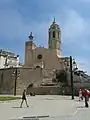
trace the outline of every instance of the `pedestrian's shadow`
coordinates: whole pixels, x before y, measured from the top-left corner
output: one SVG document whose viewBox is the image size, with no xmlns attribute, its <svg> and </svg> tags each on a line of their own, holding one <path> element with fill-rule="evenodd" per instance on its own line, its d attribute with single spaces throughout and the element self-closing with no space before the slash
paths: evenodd
<svg viewBox="0 0 90 120">
<path fill-rule="evenodd" d="M 14 108 L 22 108 L 20 107 L 16 106 L 18 107 L 11 107 Z"/>
<path fill-rule="evenodd" d="M 85 106 L 78 106 L 75 108 L 85 108 Z"/>
<path fill-rule="evenodd" d="M 84 102 L 84 100 L 80 100 L 80 101 L 76 99 L 75 101 L 78 102 Z"/>
<path fill-rule="evenodd" d="M 23 105 L 23 107 L 15 106 L 11 108 L 28 108 L 29 107 L 24 107 Z M 29 106 L 30 109 L 32 107 L 30 106 Z"/>
<path fill-rule="evenodd" d="M 81 102 L 79 100 L 75 100 L 77 102 Z"/>
</svg>

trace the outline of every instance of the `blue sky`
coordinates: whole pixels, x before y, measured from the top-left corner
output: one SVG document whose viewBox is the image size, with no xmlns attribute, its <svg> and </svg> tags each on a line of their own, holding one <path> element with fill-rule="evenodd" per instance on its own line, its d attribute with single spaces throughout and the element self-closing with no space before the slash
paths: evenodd
<svg viewBox="0 0 90 120">
<path fill-rule="evenodd" d="M 60 26 L 62 33 L 62 37 L 61 35 L 62 41 L 62 54 L 63 56 L 67 56 L 72 55 L 75 59 L 76 57 L 77 63 L 78 63 L 80 68 L 85 70 L 86 72 L 87 70 L 90 75 L 90 62 L 89 64 L 90 58 L 90 54 L 89 56 L 90 50 L 90 46 L 89 48 L 90 40 L 90 13 L 89 15 L 90 7 L 90 0 L 0 0 L 0 48 L 8 49 L 20 55 L 21 60 L 23 61 L 24 57 L 24 45 L 26 40 L 27 42 L 29 32 L 33 32 L 35 43 L 39 45 L 43 45 L 43 46 L 47 47 L 48 39 L 48 28 L 51 23 L 52 23 L 54 16 L 55 16 L 57 22 Z"/>
</svg>

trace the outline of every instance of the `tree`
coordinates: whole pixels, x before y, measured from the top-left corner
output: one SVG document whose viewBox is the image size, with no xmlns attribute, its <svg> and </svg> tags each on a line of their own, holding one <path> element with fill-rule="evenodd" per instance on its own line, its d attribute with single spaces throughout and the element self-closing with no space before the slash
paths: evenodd
<svg viewBox="0 0 90 120">
<path fill-rule="evenodd" d="M 66 83 L 67 81 L 67 74 L 65 70 L 58 70 L 60 71 L 56 71 L 56 78 L 58 82 L 62 82 Z"/>
</svg>

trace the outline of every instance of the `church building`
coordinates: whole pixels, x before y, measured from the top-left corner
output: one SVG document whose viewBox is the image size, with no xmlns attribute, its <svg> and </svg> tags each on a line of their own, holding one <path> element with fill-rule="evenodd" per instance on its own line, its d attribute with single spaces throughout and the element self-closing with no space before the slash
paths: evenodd
<svg viewBox="0 0 90 120">
<path fill-rule="evenodd" d="M 54 19 L 48 30 L 48 48 L 40 47 L 36 46 L 34 43 L 32 33 L 32 31 L 29 37 L 29 39 L 25 44 L 25 57 L 24 66 L 31 67 L 39 67 L 47 69 L 59 69 L 65 66 L 63 66 L 63 61 L 64 57 L 61 56 L 61 31 L 59 25 L 56 23 L 55 18 Z"/>
</svg>

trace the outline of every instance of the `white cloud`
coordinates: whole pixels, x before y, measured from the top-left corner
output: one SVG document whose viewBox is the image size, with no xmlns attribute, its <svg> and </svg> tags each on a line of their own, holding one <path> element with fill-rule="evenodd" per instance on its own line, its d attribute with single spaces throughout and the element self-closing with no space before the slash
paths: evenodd
<svg viewBox="0 0 90 120">
<path fill-rule="evenodd" d="M 90 32 L 89 34 L 90 28 L 90 19 L 85 19 L 84 17 L 80 16 L 80 14 L 74 10 L 70 9 L 72 10 L 66 10 L 65 15 L 65 17 L 66 15 L 65 20 L 66 18 L 65 23 L 62 27 L 62 42 L 66 44 L 76 45 L 77 46 L 78 44 L 80 49 L 81 48 L 83 50 L 90 51 L 89 42 L 88 38 L 90 37 Z"/>
<path fill-rule="evenodd" d="M 84 43 L 86 42 L 82 43 L 82 49 L 86 51 L 86 52 L 90 52 L 90 48 L 89 41 L 88 42 Z"/>
<path fill-rule="evenodd" d="M 84 18 L 81 17 L 77 12 L 73 10 L 68 10 L 70 11 L 66 11 L 66 21 L 63 27 L 63 32 L 62 30 L 63 34 L 63 38 L 68 38 L 66 39 L 71 41 L 75 40 L 75 41 L 79 38 L 83 36 L 81 35 L 85 36 L 87 33 L 87 29 L 86 31 L 87 27 L 86 22 L 84 19 Z"/>
<path fill-rule="evenodd" d="M 79 69 L 80 69 L 86 72 L 90 75 L 90 67 L 89 60 L 83 57 L 76 57 L 76 61 Z"/>
<path fill-rule="evenodd" d="M 89 68 L 90 68 L 89 60 L 90 62 L 89 57 L 85 58 L 83 57 L 87 55 L 90 50 L 89 43 L 90 43 L 88 39 L 90 36 L 90 32 L 89 34 L 90 28 L 90 19 L 87 19 L 83 17 L 76 11 L 71 9 L 72 10 L 68 9 L 70 10 L 67 9 L 65 13 L 66 13 L 65 16 L 66 16 L 65 19 L 66 19 L 65 22 L 62 27 L 62 41 L 64 44 L 68 44 L 68 47 L 70 47 L 69 50 L 72 46 L 72 50 L 70 51 L 74 51 L 70 53 L 73 53 L 75 51 L 76 53 L 77 51 L 76 56 L 77 63 L 80 63 L 78 66 L 80 69 L 87 71 L 87 74 L 88 72 L 90 76 L 90 72 Z M 77 56 L 79 51 L 79 54 L 81 50 L 81 53 L 79 59 Z M 76 49 L 73 49 L 73 46 L 76 46 Z M 80 65 L 82 63 L 84 64 Z"/>
</svg>

